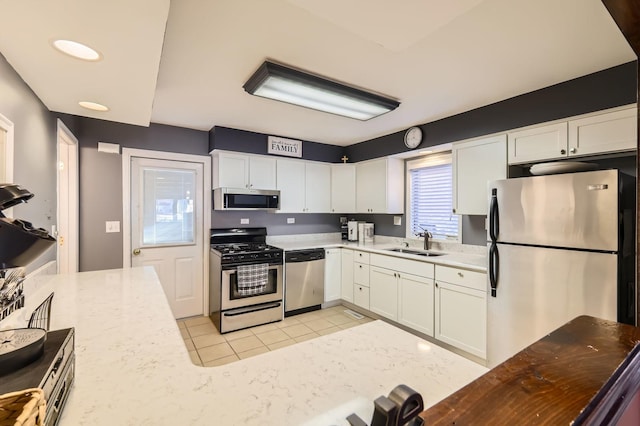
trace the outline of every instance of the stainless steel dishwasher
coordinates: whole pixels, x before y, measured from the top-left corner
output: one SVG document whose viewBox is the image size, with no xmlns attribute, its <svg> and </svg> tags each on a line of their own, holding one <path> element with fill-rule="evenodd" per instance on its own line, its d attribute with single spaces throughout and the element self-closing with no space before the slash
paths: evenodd
<svg viewBox="0 0 640 426">
<path fill-rule="evenodd" d="M 289 316 L 318 309 L 324 300 L 324 293 L 325 253 L 324 249 L 309 249 L 305 250 L 285 251 L 285 316 Z"/>
</svg>

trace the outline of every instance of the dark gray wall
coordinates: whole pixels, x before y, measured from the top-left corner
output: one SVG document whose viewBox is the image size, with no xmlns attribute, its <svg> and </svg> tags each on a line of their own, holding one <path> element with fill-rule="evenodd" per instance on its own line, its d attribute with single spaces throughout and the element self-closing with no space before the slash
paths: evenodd
<svg viewBox="0 0 640 426">
<path fill-rule="evenodd" d="M 23 186 L 36 195 L 27 203 L 14 207 L 12 216 L 32 222 L 34 226 L 44 228 L 51 232 L 52 226 L 56 224 L 56 161 L 57 155 L 56 122 L 47 109 L 6 60 L 4 56 L 0 55 L 0 113 L 14 123 L 14 182 Z M 56 258 L 55 245 L 27 267 L 32 270 Z"/>
<path fill-rule="evenodd" d="M 106 142 L 119 144 L 123 148 L 131 148 L 201 155 L 208 155 L 208 132 L 156 124 L 144 127 L 87 118 L 78 118 L 77 128 L 79 132 L 76 136 L 80 139 L 80 271 L 121 268 L 123 256 L 122 247 L 123 242 L 122 233 L 105 233 L 105 221 L 123 221 L 122 212 L 122 155 L 102 153 L 97 151 L 97 142 Z"/>
<path fill-rule="evenodd" d="M 267 140 L 269 135 L 242 130 L 216 126 L 209 132 L 209 152 L 217 149 L 242 152 L 255 154 L 268 155 L 268 145 Z M 332 163 L 339 163 L 344 151 L 343 147 L 307 141 L 302 141 L 302 159 L 314 161 L 320 161 Z M 292 158 L 290 157 L 274 156 L 280 158 Z"/>
<path fill-rule="evenodd" d="M 619 106 L 635 103 L 637 94 L 637 61 L 615 67 L 515 97 L 443 119 L 421 125 L 425 138 L 419 148 L 438 145 L 508 130 L 544 122 Z M 403 142 L 404 131 L 345 147 L 345 154 L 354 162 L 395 154 L 408 151 Z"/>
<path fill-rule="evenodd" d="M 300 234 L 340 232 L 340 226 L 339 217 L 342 215 L 334 214 L 298 214 L 276 213 L 257 211 L 213 211 L 212 216 L 212 227 L 218 228 L 237 227 L 267 227 L 268 235 L 279 235 Z M 241 224 L 241 218 L 249 218 L 251 222 L 247 225 Z M 295 224 L 287 224 L 287 218 L 295 218 Z"/>
</svg>

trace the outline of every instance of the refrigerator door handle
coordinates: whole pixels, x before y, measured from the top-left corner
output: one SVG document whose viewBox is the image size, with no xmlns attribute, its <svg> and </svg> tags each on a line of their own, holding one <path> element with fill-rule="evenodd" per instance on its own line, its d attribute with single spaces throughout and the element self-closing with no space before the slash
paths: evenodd
<svg viewBox="0 0 640 426">
<path fill-rule="evenodd" d="M 491 297 L 496 297 L 497 295 L 498 274 L 499 264 L 499 253 L 497 245 L 495 243 L 491 243 L 489 250 L 489 278 L 491 290 Z"/>
<path fill-rule="evenodd" d="M 491 192 L 491 196 L 489 212 L 489 232 L 491 241 L 495 243 L 497 240 L 497 236 L 499 232 L 499 215 L 498 210 L 497 189 L 492 187 Z"/>
</svg>

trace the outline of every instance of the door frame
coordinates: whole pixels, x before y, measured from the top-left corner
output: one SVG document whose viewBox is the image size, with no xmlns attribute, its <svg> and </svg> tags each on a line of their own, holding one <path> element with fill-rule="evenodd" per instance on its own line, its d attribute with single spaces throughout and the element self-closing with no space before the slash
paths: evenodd
<svg viewBox="0 0 640 426">
<path fill-rule="evenodd" d="M 203 250 L 202 254 L 203 258 L 203 301 L 202 312 L 204 316 L 208 312 L 209 290 L 209 266 L 210 234 L 205 231 L 211 228 L 212 194 L 211 169 L 211 156 L 186 154 L 127 148 L 122 148 L 122 155 L 123 222 L 122 226 L 123 236 L 123 268 L 131 268 L 131 210 L 130 206 L 131 196 L 131 157 L 138 157 L 162 160 L 198 163 L 203 164 L 203 230 L 202 234 Z"/>
<path fill-rule="evenodd" d="M 0 114 L 0 128 L 6 133 L 4 158 L 5 164 L 5 178 L 6 182 L 0 182 L 1 183 L 14 183 L 14 123 L 4 115 Z M 13 217 L 13 208 L 4 209 L 3 213 L 8 217 Z"/>
<path fill-rule="evenodd" d="M 60 219 L 63 213 L 60 207 L 60 192 L 65 190 L 68 192 L 67 196 L 69 201 L 67 214 L 69 226 L 68 233 L 65 237 L 70 261 L 70 268 L 67 272 L 77 272 L 79 267 L 79 148 L 79 144 L 78 140 L 63 122 L 57 118 L 57 136 L 56 140 L 57 166 L 56 168 L 59 172 L 60 156 L 60 145 L 64 143 L 69 147 L 69 161 L 67 165 L 68 175 L 68 183 L 67 188 L 61 188 L 59 173 L 57 174 L 56 185 L 57 201 L 56 199 L 57 211 L 56 219 L 57 225 L 56 235 L 60 228 Z M 60 273 L 60 252 L 59 245 L 56 254 L 57 273 Z"/>
</svg>

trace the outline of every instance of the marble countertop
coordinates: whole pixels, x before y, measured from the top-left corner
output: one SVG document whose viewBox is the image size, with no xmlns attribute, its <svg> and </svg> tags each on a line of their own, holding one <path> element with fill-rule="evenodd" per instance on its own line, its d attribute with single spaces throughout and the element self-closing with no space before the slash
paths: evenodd
<svg viewBox="0 0 640 426">
<path fill-rule="evenodd" d="M 185 424 L 254 425 L 347 425 L 346 416 L 354 412 L 369 422 L 373 411 L 373 399 L 387 394 L 398 384 L 406 384 L 422 394 L 428 408 L 485 373 L 486 368 L 382 321 L 373 322 L 219 367 L 199 367 L 192 364 L 158 279 L 152 268 L 133 268 L 50 276 L 42 280 L 31 298 L 35 300 L 55 291 L 51 329 L 76 327 L 76 379 L 61 420 L 61 425 L 180 425 Z"/>
<path fill-rule="evenodd" d="M 401 243 L 391 238 L 384 238 L 376 237 L 373 243 L 362 243 L 346 241 L 330 237 L 326 238 L 318 238 L 302 236 L 299 238 L 288 238 L 285 240 L 272 239 L 269 243 L 286 251 L 307 249 L 312 248 L 348 248 L 391 256 L 399 257 L 436 264 L 457 267 L 482 272 L 487 272 L 487 258 L 486 254 L 477 254 L 486 250 L 484 247 L 477 247 L 473 252 L 451 251 L 444 249 L 434 249 L 433 252 L 446 253 L 441 256 L 427 257 L 403 253 L 392 252 L 387 249 L 392 248 L 403 247 Z M 411 249 L 420 249 L 420 247 L 410 246 Z"/>
</svg>

